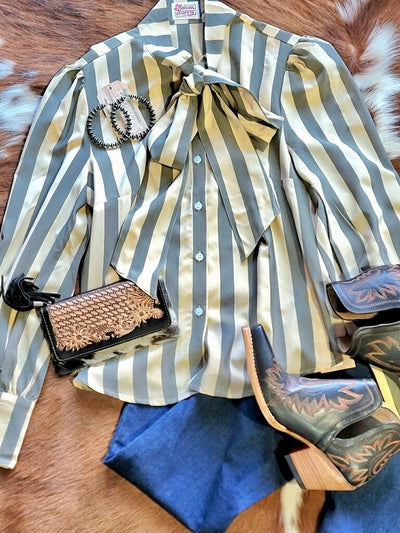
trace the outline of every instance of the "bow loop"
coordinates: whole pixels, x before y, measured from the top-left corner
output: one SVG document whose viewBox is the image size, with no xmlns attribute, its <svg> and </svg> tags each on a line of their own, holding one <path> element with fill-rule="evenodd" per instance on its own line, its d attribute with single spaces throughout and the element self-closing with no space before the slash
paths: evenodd
<svg viewBox="0 0 400 533">
<path fill-rule="evenodd" d="M 186 162 L 194 135 L 198 134 L 204 146 L 208 159 L 213 170 L 234 235 L 243 260 L 251 253 L 263 233 L 279 211 L 272 187 L 261 163 L 257 150 L 265 151 L 281 124 L 282 118 L 262 108 L 258 101 L 246 88 L 214 71 L 186 61 L 181 70 L 183 75 L 179 89 L 172 99 L 166 112 L 153 127 L 148 136 L 148 147 L 153 160 L 163 165 L 182 170 Z"/>
<path fill-rule="evenodd" d="M 204 69 L 196 64 L 188 75 L 183 78 L 181 85 L 179 89 L 180 93 L 186 95 L 191 96 L 195 96 L 200 95 L 205 85 L 204 74 Z"/>
</svg>

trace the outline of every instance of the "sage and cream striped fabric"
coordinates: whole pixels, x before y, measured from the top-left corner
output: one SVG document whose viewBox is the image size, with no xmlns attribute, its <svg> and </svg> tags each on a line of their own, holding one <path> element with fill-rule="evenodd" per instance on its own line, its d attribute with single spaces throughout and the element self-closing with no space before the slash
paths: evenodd
<svg viewBox="0 0 400 533">
<path fill-rule="evenodd" d="M 400 262 L 400 185 L 369 114 L 344 63 L 328 43 L 309 37 L 300 37 L 256 21 L 215 0 L 200 2 L 200 19 L 188 9 L 189 19 L 178 19 L 171 0 L 160 0 L 137 28 L 93 46 L 85 56 L 56 75 L 42 99 L 17 170 L 3 224 L 0 248 L 1 270 L 5 285 L 22 272 L 35 279 L 39 288 L 67 297 L 73 293 L 78 276 L 83 291 L 123 277 L 130 278 L 151 294 L 158 276 L 164 277 L 180 327 L 180 337 L 166 343 L 127 353 L 80 371 L 74 382 L 77 387 L 88 388 L 128 401 L 159 405 L 173 403 L 196 393 L 235 398 L 252 394 L 245 363 L 241 326 L 262 322 L 281 362 L 292 372 L 327 370 L 342 360 L 335 334 L 342 324 L 332 317 L 325 295 L 326 282 L 351 277 L 369 266 Z M 11 468 L 15 465 L 24 435 L 49 362 L 49 353 L 36 312 L 17 312 L 0 303 L 0 465 Z M 133 93 L 147 99 L 155 111 L 157 122 L 144 139 L 125 142 L 115 150 L 105 149 L 90 140 L 85 126 L 89 113 L 99 104 L 98 91 L 119 80 Z M 104 128 L 104 138 L 113 130 Z M 387 390 L 398 390 L 392 382 Z"/>
</svg>

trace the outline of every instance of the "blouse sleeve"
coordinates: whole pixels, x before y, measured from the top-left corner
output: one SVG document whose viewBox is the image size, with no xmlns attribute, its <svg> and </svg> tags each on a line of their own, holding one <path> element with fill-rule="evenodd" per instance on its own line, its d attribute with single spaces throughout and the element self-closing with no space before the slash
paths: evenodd
<svg viewBox="0 0 400 533">
<path fill-rule="evenodd" d="M 6 289 L 11 280 L 22 274 L 35 279 L 35 283 L 42 291 L 59 293 L 64 298 L 74 292 L 79 265 L 86 246 L 89 222 L 89 211 L 87 205 L 87 182 L 90 160 L 90 150 L 85 134 L 85 124 L 88 113 L 83 76 L 80 66 L 76 64 L 66 67 L 53 79 L 41 100 L 40 106 L 32 125 L 14 178 L 2 226 L 0 249 L 0 272 Z M 49 360 L 49 351 L 44 340 L 37 311 L 19 312 L 12 309 L 1 298 L 0 305 L 0 466 L 12 469 L 15 465 L 32 411 L 41 389 Z"/>
<path fill-rule="evenodd" d="M 286 119 L 284 129 L 288 155 L 287 172 L 288 182 L 287 193 L 293 211 L 304 212 L 301 203 L 307 198 L 312 223 L 310 227 L 314 230 L 321 260 L 329 277 L 345 277 L 355 275 L 368 266 L 398 262 L 400 255 L 400 190 L 398 177 L 390 162 L 368 109 L 354 80 L 343 61 L 330 44 L 317 39 L 303 38 L 294 48 L 288 60 L 282 95 L 283 113 Z M 305 253 L 311 262 L 316 250 L 312 250 L 310 236 L 305 233 L 304 217 L 297 217 L 298 231 Z"/>
</svg>

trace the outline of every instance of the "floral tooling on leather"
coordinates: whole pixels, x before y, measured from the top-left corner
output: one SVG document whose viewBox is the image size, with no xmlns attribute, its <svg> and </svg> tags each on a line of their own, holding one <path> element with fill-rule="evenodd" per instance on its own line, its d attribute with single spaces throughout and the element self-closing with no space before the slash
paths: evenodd
<svg viewBox="0 0 400 533">
<path fill-rule="evenodd" d="M 59 302 L 55 307 L 49 306 L 48 310 L 59 350 L 67 350 L 71 351 L 81 349 L 90 344 L 108 340 L 110 338 L 119 338 L 129 333 L 151 318 L 159 319 L 164 315 L 163 311 L 155 306 L 155 300 L 133 283 L 117 283 L 101 289 L 101 298 L 93 291 L 79 295 L 79 297 Z"/>
</svg>

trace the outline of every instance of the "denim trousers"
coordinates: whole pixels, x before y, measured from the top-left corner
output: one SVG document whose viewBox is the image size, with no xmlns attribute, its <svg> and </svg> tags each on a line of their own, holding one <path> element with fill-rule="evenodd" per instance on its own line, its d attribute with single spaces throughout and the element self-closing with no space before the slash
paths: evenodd
<svg viewBox="0 0 400 533">
<path fill-rule="evenodd" d="M 159 407 L 125 404 L 104 461 L 112 469 L 143 491 L 195 533 L 223 533 L 238 514 L 283 485 L 288 480 L 292 478 L 283 457 L 293 443 L 292 439 L 276 431 L 266 424 L 253 397 L 236 400 L 211 397 L 199 394 L 171 406 Z M 400 529 L 400 455 L 396 455 L 382 471 L 363 487 L 351 492 L 327 492 L 325 504 L 321 513 L 318 533 L 391 533 Z"/>
</svg>

